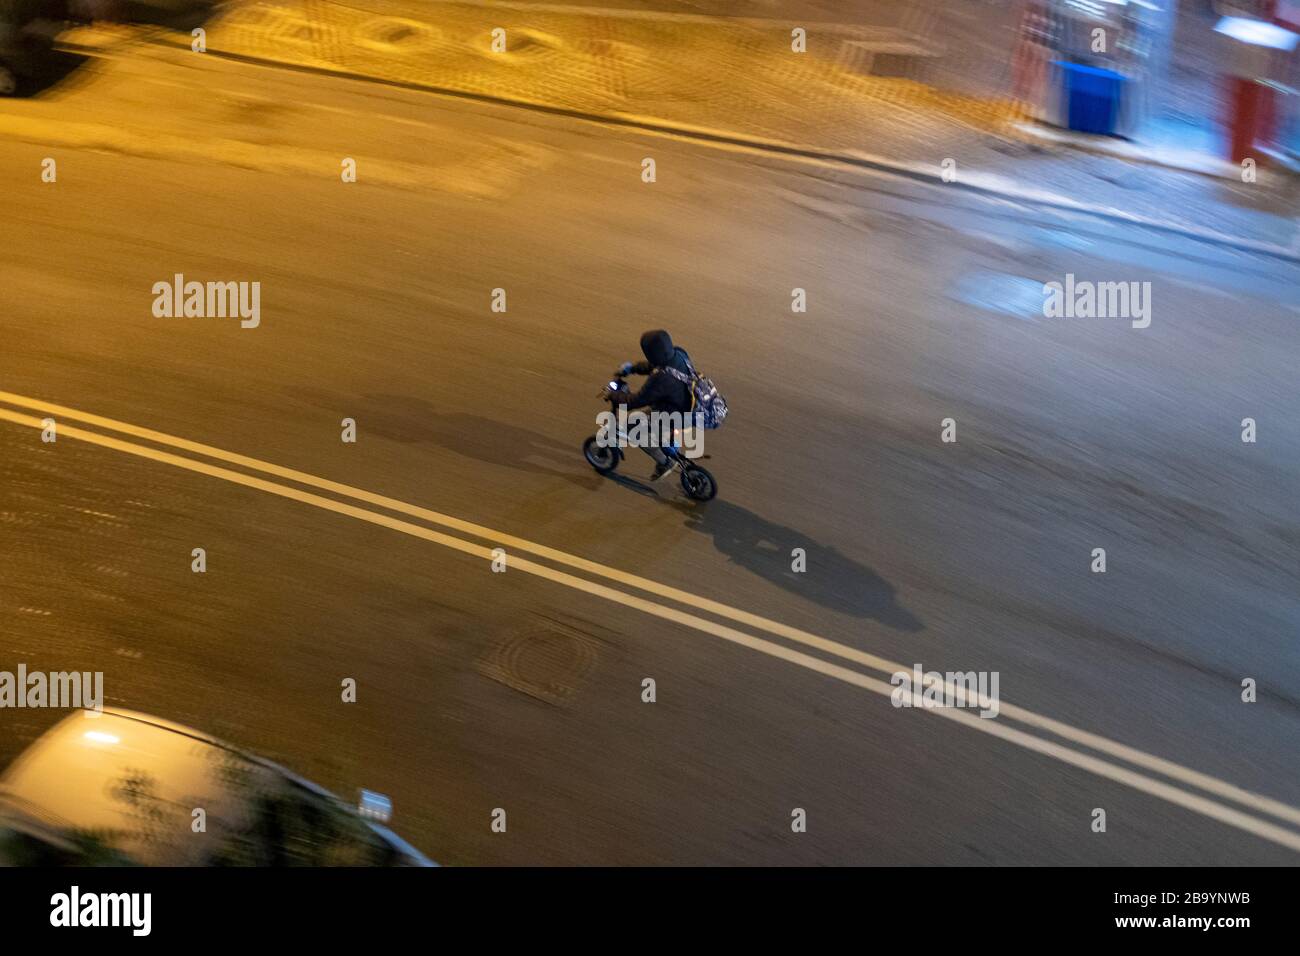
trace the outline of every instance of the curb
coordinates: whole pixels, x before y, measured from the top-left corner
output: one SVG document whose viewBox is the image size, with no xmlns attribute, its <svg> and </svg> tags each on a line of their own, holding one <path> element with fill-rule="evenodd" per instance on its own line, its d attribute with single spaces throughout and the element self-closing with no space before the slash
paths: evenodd
<svg viewBox="0 0 1300 956">
<path fill-rule="evenodd" d="M 1192 154 L 1183 161 L 1166 156 L 1169 151 L 1157 147 L 1150 151 L 1144 152 L 1125 144 L 1087 140 L 1065 131 L 1044 127 L 1034 123 L 1016 123 L 1013 128 L 1018 132 L 1043 143 L 1127 162 L 1154 166 L 1180 172 L 1184 172 L 1216 179 L 1236 179 L 1240 173 L 1240 168 L 1231 162 L 1205 154 Z"/>
</svg>

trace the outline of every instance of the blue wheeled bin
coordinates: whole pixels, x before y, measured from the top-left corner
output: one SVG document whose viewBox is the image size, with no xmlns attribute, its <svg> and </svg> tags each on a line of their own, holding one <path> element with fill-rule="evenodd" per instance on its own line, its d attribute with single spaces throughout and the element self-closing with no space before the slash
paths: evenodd
<svg viewBox="0 0 1300 956">
<path fill-rule="evenodd" d="M 1070 130 L 1103 135 L 1115 135 L 1120 113 L 1120 104 L 1126 77 L 1114 71 L 1071 62 L 1059 61 L 1054 65 L 1060 69 L 1062 78 L 1062 104 L 1066 127 Z"/>
</svg>

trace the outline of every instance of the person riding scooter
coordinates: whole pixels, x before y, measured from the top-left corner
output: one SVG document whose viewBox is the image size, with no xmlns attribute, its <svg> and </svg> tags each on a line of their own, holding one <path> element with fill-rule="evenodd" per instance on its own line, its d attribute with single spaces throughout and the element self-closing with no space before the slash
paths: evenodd
<svg viewBox="0 0 1300 956">
<path fill-rule="evenodd" d="M 626 405 L 628 411 L 647 407 L 654 412 L 676 412 L 684 416 L 692 410 L 692 395 L 689 380 L 683 381 L 665 370 L 671 368 L 685 376 L 692 374 L 688 352 L 674 345 L 668 332 L 664 330 L 650 330 L 641 335 L 640 345 L 646 361 L 637 363 L 625 362 L 618 373 L 649 376 L 640 390 L 634 394 L 613 400 Z M 650 480 L 657 481 L 672 470 L 676 463 L 657 446 L 652 444 L 643 446 L 643 450 L 657 463 Z"/>
</svg>

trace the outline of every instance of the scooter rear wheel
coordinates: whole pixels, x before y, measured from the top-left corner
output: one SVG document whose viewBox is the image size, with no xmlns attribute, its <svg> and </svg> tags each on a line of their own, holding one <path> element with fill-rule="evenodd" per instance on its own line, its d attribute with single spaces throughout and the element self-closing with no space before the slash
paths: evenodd
<svg viewBox="0 0 1300 956">
<path fill-rule="evenodd" d="M 681 470 L 681 485 L 686 495 L 693 500 L 700 501 L 708 501 L 715 497 L 717 490 L 717 485 L 715 479 L 707 469 L 692 465 Z"/>
</svg>

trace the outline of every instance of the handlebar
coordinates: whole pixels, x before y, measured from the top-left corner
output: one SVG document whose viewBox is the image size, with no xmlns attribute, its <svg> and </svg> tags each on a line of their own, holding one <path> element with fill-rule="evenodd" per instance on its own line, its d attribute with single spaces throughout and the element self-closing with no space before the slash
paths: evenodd
<svg viewBox="0 0 1300 956">
<path fill-rule="evenodd" d="M 600 392 L 600 396 L 606 400 L 612 401 L 617 394 L 622 394 L 631 391 L 625 381 L 625 374 L 620 369 L 612 374 L 613 380 L 604 387 Z"/>
</svg>

